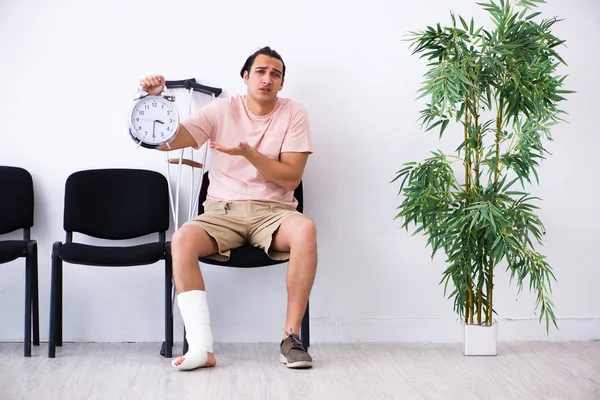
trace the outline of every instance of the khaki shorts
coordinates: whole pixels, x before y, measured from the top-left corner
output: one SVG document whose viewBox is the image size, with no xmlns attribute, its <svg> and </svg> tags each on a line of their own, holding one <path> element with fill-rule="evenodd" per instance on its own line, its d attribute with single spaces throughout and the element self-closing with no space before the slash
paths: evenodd
<svg viewBox="0 0 600 400">
<path fill-rule="evenodd" d="M 208 199 L 203 203 L 204 213 L 187 222 L 187 224 L 198 224 L 216 241 L 218 248 L 218 253 L 206 257 L 219 261 L 227 261 L 230 256 L 230 250 L 246 244 L 262 248 L 271 259 L 278 260 L 288 260 L 289 252 L 274 251 L 270 249 L 273 235 L 285 218 L 294 215 L 302 215 L 298 211 L 287 206 L 276 203 L 257 201 L 246 201 L 229 203 Z"/>
</svg>

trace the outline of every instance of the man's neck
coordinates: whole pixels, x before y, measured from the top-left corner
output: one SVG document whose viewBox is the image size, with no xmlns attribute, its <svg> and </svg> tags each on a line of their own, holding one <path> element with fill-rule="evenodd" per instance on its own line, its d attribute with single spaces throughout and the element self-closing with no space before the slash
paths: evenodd
<svg viewBox="0 0 600 400">
<path fill-rule="evenodd" d="M 277 97 L 272 102 L 266 103 L 260 103 L 253 100 L 250 96 L 246 96 L 246 104 L 249 111 L 254 114 L 258 116 L 263 116 L 269 114 L 274 109 L 277 102 Z"/>
</svg>

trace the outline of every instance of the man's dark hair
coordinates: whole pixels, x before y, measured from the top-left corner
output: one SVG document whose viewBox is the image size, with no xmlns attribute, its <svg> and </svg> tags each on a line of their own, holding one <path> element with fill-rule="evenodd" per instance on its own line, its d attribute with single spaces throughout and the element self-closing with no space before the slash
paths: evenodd
<svg viewBox="0 0 600 400">
<path fill-rule="evenodd" d="M 281 61 L 283 66 L 282 75 L 282 81 L 284 80 L 285 76 L 286 67 L 284 62 L 280 54 L 275 51 L 268 46 L 267 46 L 258 50 L 254 53 L 248 57 L 240 72 L 240 75 L 243 79 L 244 75 L 244 72 L 248 71 L 248 74 L 250 74 L 250 70 L 254 62 L 255 58 L 259 55 L 265 55 L 269 57 L 277 59 Z"/>
</svg>

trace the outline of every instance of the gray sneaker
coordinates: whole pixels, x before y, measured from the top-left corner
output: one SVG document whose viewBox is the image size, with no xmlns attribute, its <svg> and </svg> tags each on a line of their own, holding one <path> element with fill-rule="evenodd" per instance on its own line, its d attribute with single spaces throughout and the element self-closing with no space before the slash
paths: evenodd
<svg viewBox="0 0 600 400">
<path fill-rule="evenodd" d="M 280 349 L 280 362 L 287 365 L 288 368 L 293 368 L 297 369 L 310 368 L 312 367 L 312 359 L 304 347 L 298 335 L 292 334 L 281 342 Z"/>
</svg>

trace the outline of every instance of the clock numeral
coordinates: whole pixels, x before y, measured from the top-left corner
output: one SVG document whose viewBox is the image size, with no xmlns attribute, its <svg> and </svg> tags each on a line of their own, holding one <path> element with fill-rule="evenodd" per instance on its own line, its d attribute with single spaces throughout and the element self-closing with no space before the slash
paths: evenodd
<svg viewBox="0 0 600 400">
<path fill-rule="evenodd" d="M 139 122 L 139 118 L 136 118 L 136 122 Z"/>
<path fill-rule="evenodd" d="M 170 124 L 171 123 L 174 122 L 173 119 L 169 119 Z"/>
<path fill-rule="evenodd" d="M 140 115 L 144 115 L 144 111 L 140 110 L 138 111 Z"/>
<path fill-rule="evenodd" d="M 141 130 L 142 130 L 142 126 L 138 126 L 138 129 Z"/>
<path fill-rule="evenodd" d="M 170 127 L 167 127 L 166 130 L 169 131 L 170 131 Z"/>
<path fill-rule="evenodd" d="M 152 103 L 152 107 L 157 107 L 157 103 Z"/>
<path fill-rule="evenodd" d="M 170 115 L 171 113 L 171 111 L 167 111 L 167 115 Z"/>
<path fill-rule="evenodd" d="M 145 109 L 148 110 L 150 109 L 149 105 L 145 104 L 147 105 L 144 105 Z"/>
</svg>

